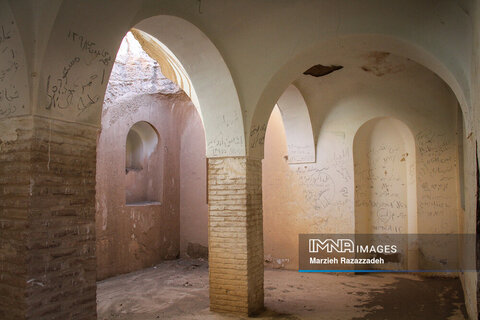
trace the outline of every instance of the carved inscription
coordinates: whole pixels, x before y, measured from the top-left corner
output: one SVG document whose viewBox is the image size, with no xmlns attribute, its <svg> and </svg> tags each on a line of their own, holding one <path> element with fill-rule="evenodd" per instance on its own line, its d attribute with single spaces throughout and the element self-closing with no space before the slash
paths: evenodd
<svg viewBox="0 0 480 320">
<path fill-rule="evenodd" d="M 250 144 L 251 148 L 254 148 L 258 146 L 262 146 L 263 147 L 265 139 L 265 136 L 267 124 L 264 124 L 260 125 L 256 125 L 251 128 L 249 136 L 250 136 Z"/>
<path fill-rule="evenodd" d="M 207 149 L 214 155 L 219 155 L 230 154 L 238 152 L 239 146 L 243 145 L 243 136 L 231 137 L 226 138 L 220 135 L 212 139 L 207 143 Z"/>
<path fill-rule="evenodd" d="M 107 67 L 112 63 L 112 57 L 109 52 L 104 49 L 100 48 L 92 41 L 85 36 L 76 32 L 70 31 L 67 34 L 66 39 L 78 54 L 71 57 L 68 62 L 62 67 L 61 72 L 57 75 L 48 75 L 46 87 L 47 95 L 47 103 L 45 107 L 48 110 L 63 109 L 74 110 L 78 116 L 91 108 L 101 108 L 102 104 L 99 87 L 109 81 L 106 78 Z"/>
<path fill-rule="evenodd" d="M 433 132 L 432 130 L 423 130 L 416 135 L 417 144 L 422 160 L 419 170 L 419 183 L 421 194 L 418 205 L 420 212 L 428 217 L 434 217 L 447 215 L 451 214 L 453 200 L 451 195 L 454 194 L 455 182 L 455 162 L 454 153 L 451 149 L 446 133 Z"/>
<path fill-rule="evenodd" d="M 324 209 L 331 205 L 334 199 L 335 193 L 335 183 L 331 176 L 327 172 L 326 168 L 309 167 L 308 169 L 298 171 L 301 183 L 306 186 L 305 191 L 305 197 L 306 201 L 313 203 L 315 209 L 319 210 Z"/>
<path fill-rule="evenodd" d="M 382 233 L 387 232 L 398 233 L 407 232 L 405 221 L 406 223 L 408 209 L 406 201 L 406 169 L 405 158 L 409 156 L 400 149 L 397 145 L 383 143 L 372 147 L 367 152 L 366 163 L 357 163 L 355 168 L 356 172 L 356 192 L 355 207 L 364 214 L 371 214 L 370 220 L 371 231 L 377 233 Z"/>
<path fill-rule="evenodd" d="M 0 117 L 7 117 L 17 113 L 18 110 L 25 108 L 25 105 L 21 98 L 19 85 L 17 80 L 21 65 L 18 52 L 17 53 L 16 36 L 14 22 L 0 25 Z"/>
</svg>

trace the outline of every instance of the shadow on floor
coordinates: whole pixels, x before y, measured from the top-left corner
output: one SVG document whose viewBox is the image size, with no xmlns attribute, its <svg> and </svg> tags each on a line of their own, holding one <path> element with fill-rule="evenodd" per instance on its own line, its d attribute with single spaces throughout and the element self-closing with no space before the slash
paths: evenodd
<svg viewBox="0 0 480 320">
<path fill-rule="evenodd" d="M 368 293 L 368 301 L 354 306 L 369 312 L 361 317 L 356 317 L 351 320 L 368 319 L 366 320 L 403 319 L 447 319 L 451 317 L 458 318 L 467 318 L 462 287 L 459 279 L 443 278 L 426 278 L 422 281 L 403 278 L 399 277 L 395 277 L 396 282 L 384 288 L 370 290 Z"/>
</svg>

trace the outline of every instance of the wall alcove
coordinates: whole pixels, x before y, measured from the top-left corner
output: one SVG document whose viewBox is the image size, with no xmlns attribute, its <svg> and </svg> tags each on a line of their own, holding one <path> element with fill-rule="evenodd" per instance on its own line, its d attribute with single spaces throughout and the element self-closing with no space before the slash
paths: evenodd
<svg viewBox="0 0 480 320">
<path fill-rule="evenodd" d="M 371 243 L 385 240 L 386 235 L 406 234 L 414 236 L 417 232 L 416 162 L 415 157 L 415 142 L 412 134 L 408 127 L 401 121 L 388 117 L 383 117 L 369 120 L 359 128 L 354 140 L 353 147 L 355 182 L 355 234 L 362 235 L 369 234 Z M 391 255 L 386 261 L 398 268 L 415 268 L 415 243 L 409 243 L 409 237 L 392 237 L 393 242 L 400 241 L 398 254 Z"/>
<path fill-rule="evenodd" d="M 134 124 L 130 129 L 126 137 L 125 158 L 125 196 L 127 205 L 135 205 L 161 202 L 162 186 L 162 160 L 160 152 L 158 151 L 160 139 L 156 130 L 149 122 L 141 121 Z"/>
</svg>

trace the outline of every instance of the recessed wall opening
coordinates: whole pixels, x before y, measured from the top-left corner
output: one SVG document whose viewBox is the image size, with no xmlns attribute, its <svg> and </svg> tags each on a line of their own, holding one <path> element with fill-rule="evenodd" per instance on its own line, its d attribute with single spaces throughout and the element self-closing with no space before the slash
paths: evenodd
<svg viewBox="0 0 480 320">
<path fill-rule="evenodd" d="M 410 129 L 402 122 L 392 118 L 378 118 L 369 121 L 360 127 L 356 134 L 353 144 L 353 156 L 355 183 L 355 234 L 365 234 L 372 235 L 371 244 L 376 245 L 374 236 L 382 234 L 410 234 L 414 236 L 417 232 L 417 207 L 415 142 Z M 409 246 L 407 237 L 405 243 L 397 243 L 397 253 L 382 256 L 387 262 L 382 268 L 388 269 L 395 268 L 402 270 L 417 270 L 417 250 Z"/>
<path fill-rule="evenodd" d="M 163 155 L 159 149 L 159 140 L 158 133 L 152 125 L 145 121 L 141 121 L 134 124 L 128 132 L 126 140 L 125 153 L 125 197 L 127 205 L 142 204 L 146 204 L 160 202 L 163 188 L 162 177 L 162 173 Z"/>
<path fill-rule="evenodd" d="M 127 175 L 129 171 L 135 170 L 139 171 L 143 169 L 142 161 L 144 157 L 143 152 L 143 141 L 139 135 L 136 131 L 131 129 L 128 133 L 126 143 L 126 162 L 125 171 Z"/>
</svg>

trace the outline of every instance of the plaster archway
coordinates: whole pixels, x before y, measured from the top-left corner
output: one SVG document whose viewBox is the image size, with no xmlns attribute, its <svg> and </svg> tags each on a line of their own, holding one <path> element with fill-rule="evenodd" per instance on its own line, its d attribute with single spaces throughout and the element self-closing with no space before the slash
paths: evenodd
<svg viewBox="0 0 480 320">
<path fill-rule="evenodd" d="M 171 16 L 157 16 L 146 19 L 135 25 L 135 27 L 157 38 L 171 50 L 182 64 L 190 78 L 198 98 L 198 102 L 205 129 L 207 146 L 207 157 L 221 156 L 227 154 L 231 156 L 241 156 L 245 154 L 245 150 L 243 138 L 243 124 L 241 108 L 233 81 L 229 71 L 222 57 L 212 42 L 197 27 L 183 19 Z"/>
<path fill-rule="evenodd" d="M 245 156 L 244 134 L 242 112 L 236 89 L 228 68 L 216 47 L 202 31 L 190 22 L 174 16 L 158 15 L 143 20 L 130 26 L 142 31 L 157 39 L 173 53 L 187 72 L 198 99 L 198 104 L 204 124 L 207 144 L 207 157 L 232 156 Z M 88 32 L 81 32 L 83 28 L 66 30 L 54 27 L 43 62 L 45 71 L 40 75 L 39 96 L 39 106 L 35 113 L 46 117 L 99 126 L 101 113 L 101 107 L 116 53 L 124 36 L 128 30 L 118 28 L 111 32 L 109 41 L 100 41 L 104 46 L 97 45 L 97 41 L 87 36 Z M 56 24 L 65 24 L 60 15 Z M 104 32 L 101 36 L 106 36 L 109 32 Z"/>
<path fill-rule="evenodd" d="M 468 79 L 460 76 L 458 72 L 454 73 L 439 59 L 425 49 L 401 39 L 389 36 L 373 34 L 356 34 L 329 38 L 312 46 L 285 63 L 274 75 L 264 89 L 257 103 L 250 125 L 250 135 L 247 135 L 248 154 L 254 158 L 263 158 L 263 145 L 257 142 L 263 139 L 264 131 L 252 136 L 252 132 L 256 129 L 267 123 L 272 110 L 278 98 L 294 80 L 305 71 L 314 65 L 320 64 L 325 65 L 342 65 L 342 62 L 347 61 L 355 55 L 359 55 L 371 51 L 385 52 L 408 58 L 426 67 L 435 73 L 448 84 L 456 96 L 462 109 L 465 119 L 469 119 L 470 111 L 470 100 Z M 473 126 L 467 123 L 468 131 Z"/>
</svg>

